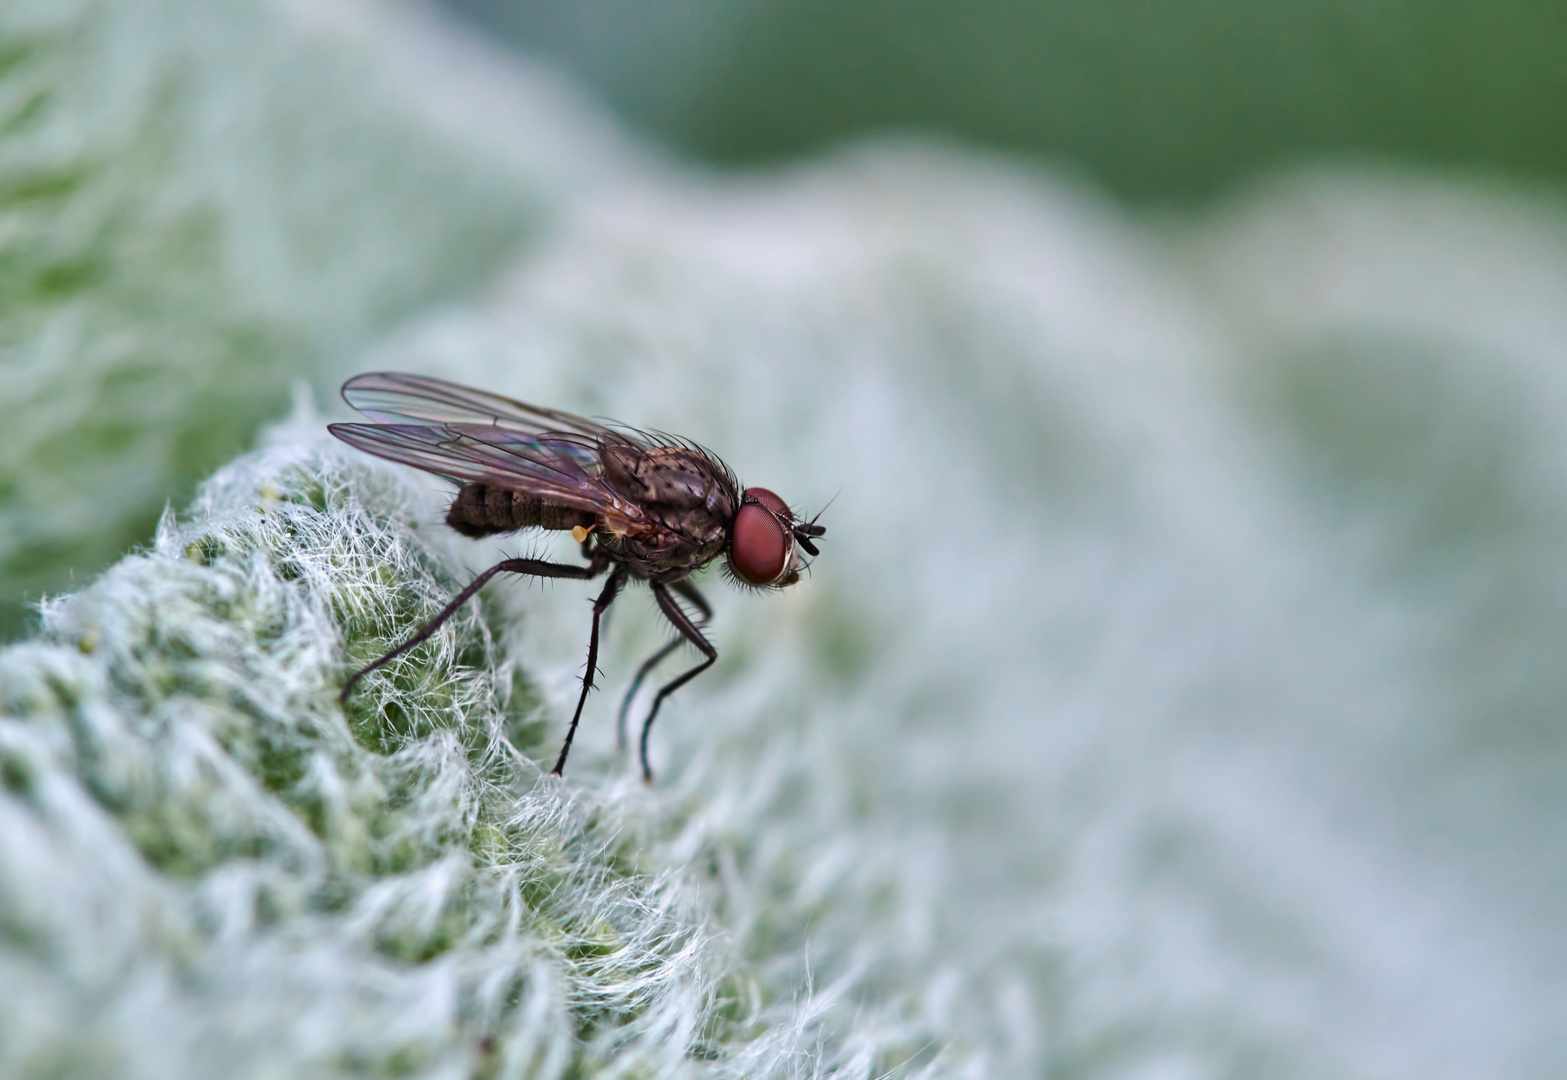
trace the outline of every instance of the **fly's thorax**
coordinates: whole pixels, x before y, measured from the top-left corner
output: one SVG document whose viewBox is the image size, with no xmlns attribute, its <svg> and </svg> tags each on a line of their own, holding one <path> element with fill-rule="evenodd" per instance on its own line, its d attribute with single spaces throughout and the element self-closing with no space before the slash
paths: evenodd
<svg viewBox="0 0 1567 1080">
<path fill-rule="evenodd" d="M 738 493 L 724 466 L 702 451 L 680 446 L 641 447 L 628 443 L 611 442 L 603 446 L 601 452 L 606 479 L 630 500 L 668 516 L 701 511 L 724 522 L 730 520 L 738 506 Z"/>
<path fill-rule="evenodd" d="M 726 548 L 729 528 L 739 504 L 739 492 L 723 464 L 702 451 L 683 446 L 647 446 L 609 440 L 600 447 L 605 479 L 640 511 L 638 525 L 626 535 L 608 538 L 605 549 L 640 575 L 655 578 L 695 570 L 719 557 Z"/>
</svg>

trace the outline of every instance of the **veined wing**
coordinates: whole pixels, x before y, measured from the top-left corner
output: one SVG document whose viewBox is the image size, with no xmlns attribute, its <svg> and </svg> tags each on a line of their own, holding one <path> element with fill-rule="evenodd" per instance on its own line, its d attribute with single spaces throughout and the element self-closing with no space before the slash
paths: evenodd
<svg viewBox="0 0 1567 1080">
<path fill-rule="evenodd" d="M 601 448 L 606 442 L 625 442 L 628 436 L 574 416 L 533 407 L 440 381 L 414 376 L 383 374 L 357 377 L 345 387 L 344 397 L 380 423 L 343 423 L 328 425 L 332 435 L 370 454 L 432 472 L 462 483 L 477 483 L 525 493 L 550 503 L 600 514 L 616 533 L 635 532 L 645 514 L 604 481 Z M 396 422 L 395 418 L 434 420 L 451 417 L 464 419 L 432 423 Z M 474 401 L 485 401 L 481 422 L 474 422 Z M 563 429 L 574 425 L 578 430 L 537 430 L 560 419 Z M 493 411 L 495 406 L 506 405 L 509 414 L 500 417 Z M 384 380 L 392 380 L 395 388 L 387 390 Z"/>
<path fill-rule="evenodd" d="M 433 377 L 394 372 L 375 372 L 358 375 L 345 382 L 341 392 L 348 404 L 377 423 L 498 428 L 521 434 L 562 433 L 597 439 L 615 434 L 611 428 L 568 412 L 547 409 Z"/>
</svg>

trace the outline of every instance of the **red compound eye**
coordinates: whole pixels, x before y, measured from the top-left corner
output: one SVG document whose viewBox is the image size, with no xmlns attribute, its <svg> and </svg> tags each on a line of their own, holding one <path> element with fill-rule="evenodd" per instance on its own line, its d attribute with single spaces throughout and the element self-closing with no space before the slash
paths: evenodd
<svg viewBox="0 0 1567 1080">
<path fill-rule="evenodd" d="M 757 487 L 745 489 L 743 499 L 753 499 L 760 503 L 769 510 L 786 518 L 793 518 L 787 505 L 780 497 L 768 489 Z"/>
<path fill-rule="evenodd" d="M 783 574 L 787 566 L 790 546 L 786 532 L 763 497 L 783 507 L 782 501 L 764 489 L 748 489 L 745 495 L 757 498 L 757 502 L 743 504 L 735 519 L 730 542 L 730 562 L 736 574 L 750 584 L 760 586 L 771 584 Z"/>
</svg>

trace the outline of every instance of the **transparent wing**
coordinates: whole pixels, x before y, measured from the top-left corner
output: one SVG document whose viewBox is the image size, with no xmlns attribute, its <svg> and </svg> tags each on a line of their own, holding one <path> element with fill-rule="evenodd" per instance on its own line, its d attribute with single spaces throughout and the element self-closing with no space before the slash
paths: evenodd
<svg viewBox="0 0 1567 1080">
<path fill-rule="evenodd" d="M 355 377 L 343 387 L 343 398 L 377 423 L 341 423 L 328 425 L 331 434 L 365 452 L 450 478 L 458 483 L 476 483 L 524 492 L 554 504 L 601 514 L 621 532 L 636 527 L 643 511 L 604 481 L 601 447 L 609 442 L 636 442 L 631 436 L 567 413 L 539 408 L 437 379 L 397 373 L 374 373 Z"/>
<path fill-rule="evenodd" d="M 342 386 L 342 396 L 348 404 L 377 423 L 499 428 L 526 435 L 549 433 L 573 434 L 595 439 L 616 434 L 604 425 L 567 412 L 543 408 L 432 377 L 394 372 L 374 372 L 355 376 Z"/>
</svg>

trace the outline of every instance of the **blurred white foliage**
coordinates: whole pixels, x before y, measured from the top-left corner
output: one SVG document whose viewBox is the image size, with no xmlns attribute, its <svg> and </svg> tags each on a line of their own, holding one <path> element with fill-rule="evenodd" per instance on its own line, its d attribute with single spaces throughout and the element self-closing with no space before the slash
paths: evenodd
<svg viewBox="0 0 1567 1080">
<path fill-rule="evenodd" d="M 678 695 L 653 735 L 659 784 L 647 792 L 611 748 L 615 694 L 662 633 L 638 591 L 617 603 L 600 680 L 564 786 L 537 782 L 536 759 L 553 753 L 581 671 L 589 588 L 499 584 L 473 617 L 341 713 L 332 697 L 348 667 L 400 637 L 497 551 L 557 550 L 551 539 L 454 541 L 439 528 L 441 489 L 323 448 L 317 424 L 302 421 L 213 479 L 182 523 L 167 522 L 156 547 L 48 609 L 43 637 L 0 656 L 3 975 L 4 1065 L 101 1075 L 577 1074 L 1444 1077 L 1551 1076 L 1563 1050 L 1562 800 L 1564 679 L 1550 662 L 1567 621 L 1558 583 L 1567 256 L 1559 208 L 1412 176 L 1300 175 L 1184 226 L 1144 223 L 1049 175 L 951 148 L 887 143 L 772 176 L 714 178 L 620 149 L 560 196 L 565 207 L 490 294 L 387 335 L 355 365 L 426 370 L 547 404 L 677 432 L 716 447 L 743 476 L 813 512 L 834 496 L 823 554 L 806 583 L 779 596 L 729 594 L 712 574 L 721 665 Z M 563 116 L 537 86 L 446 80 L 416 38 L 375 46 L 433 83 L 421 110 Z M 333 7 L 369 41 L 396 21 L 377 7 Z"/>
</svg>

